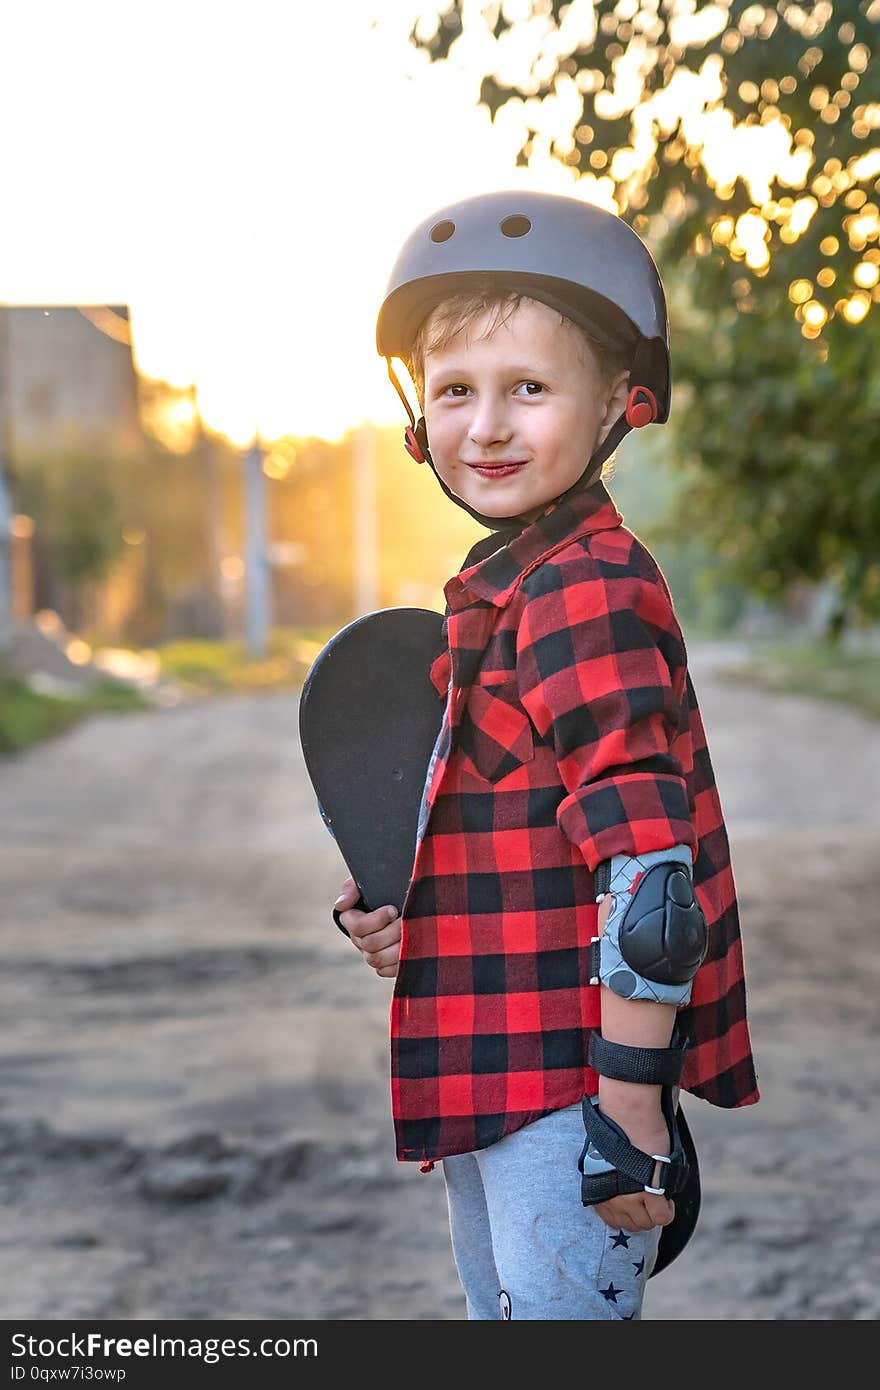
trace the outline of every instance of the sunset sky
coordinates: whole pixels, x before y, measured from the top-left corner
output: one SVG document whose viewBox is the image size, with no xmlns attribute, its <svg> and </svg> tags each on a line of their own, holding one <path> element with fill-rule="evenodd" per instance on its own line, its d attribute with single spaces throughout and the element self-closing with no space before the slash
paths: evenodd
<svg viewBox="0 0 880 1390">
<path fill-rule="evenodd" d="M 5 8 L 0 23 L 3 216 L 0 220 L 0 300 L 12 303 L 129 303 L 137 364 L 142 372 L 181 387 L 195 382 L 202 418 L 243 444 L 255 433 L 338 436 L 366 418 L 389 423 L 402 415 L 374 347 L 374 321 L 394 252 L 416 222 L 444 203 L 483 190 L 523 187 L 572 193 L 611 206 L 610 179 L 582 179 L 538 151 L 528 171 L 513 164 L 526 126 L 526 110 L 504 112 L 494 127 L 476 103 L 481 75 L 495 62 L 515 64 L 544 41 L 545 20 L 507 36 L 506 47 L 479 33 L 449 63 L 432 65 L 406 41 L 416 15 L 429 8 L 409 0 L 336 0 L 331 4 L 259 0 L 244 5 L 209 0 L 33 0 Z M 527 115 L 548 134 L 571 127 L 581 99 L 570 81 L 553 101 Z M 593 24 L 590 0 L 574 0 L 560 41 L 572 46 Z"/>
<path fill-rule="evenodd" d="M 253 432 L 338 435 L 365 417 L 392 422 L 401 413 L 374 347 L 374 318 L 395 249 L 415 223 L 440 204 L 482 189 L 515 186 L 516 131 L 495 131 L 475 101 L 479 78 L 443 65 L 431 66 L 406 43 L 416 6 L 396 0 L 335 0 L 332 5 L 298 3 L 119 3 L 37 4 L 6 7 L 0 30 L 5 55 L 0 114 L 7 138 L 2 153 L 5 216 L 0 219 L 0 299 L 17 303 L 129 303 L 139 369 L 180 386 L 196 381 L 201 412 L 208 423 L 243 440 Z M 532 187 L 571 187 L 571 177 L 558 167 L 518 180 Z"/>
</svg>

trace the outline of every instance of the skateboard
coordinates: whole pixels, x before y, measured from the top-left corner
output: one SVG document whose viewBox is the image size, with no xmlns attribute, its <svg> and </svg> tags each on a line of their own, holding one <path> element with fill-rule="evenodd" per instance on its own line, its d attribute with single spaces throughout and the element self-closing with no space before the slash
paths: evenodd
<svg viewBox="0 0 880 1390">
<path fill-rule="evenodd" d="M 324 646 L 310 669 L 300 697 L 299 716 L 300 737 L 306 767 L 318 801 L 318 808 L 369 910 L 389 902 L 401 909 L 413 867 L 419 810 L 429 761 L 441 726 L 445 705 L 428 675 L 431 665 L 445 648 L 442 614 L 427 609 L 399 607 L 375 611 L 348 624 Z"/>
</svg>

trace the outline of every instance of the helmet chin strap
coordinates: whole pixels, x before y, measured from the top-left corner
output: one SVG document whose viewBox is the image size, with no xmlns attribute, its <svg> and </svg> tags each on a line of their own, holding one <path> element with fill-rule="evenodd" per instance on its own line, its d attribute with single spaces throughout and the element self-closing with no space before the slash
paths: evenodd
<svg viewBox="0 0 880 1390">
<path fill-rule="evenodd" d="M 522 514 L 506 517 L 489 516 L 478 511 L 453 492 L 438 473 L 429 450 L 425 421 L 423 415 L 417 420 L 395 373 L 390 358 L 387 362 L 388 374 L 406 410 L 410 423 L 404 433 L 405 449 L 417 463 L 427 462 L 446 496 L 454 503 L 465 510 L 476 520 L 491 531 L 509 531 L 510 535 L 504 539 L 513 539 L 537 518 Z M 633 387 L 630 392 L 625 411 L 614 424 L 603 442 L 594 452 L 576 481 L 557 496 L 543 503 L 542 511 L 577 492 L 586 490 L 600 478 L 602 465 L 630 430 L 649 423 L 656 417 L 657 407 L 653 394 L 644 387 Z"/>
</svg>

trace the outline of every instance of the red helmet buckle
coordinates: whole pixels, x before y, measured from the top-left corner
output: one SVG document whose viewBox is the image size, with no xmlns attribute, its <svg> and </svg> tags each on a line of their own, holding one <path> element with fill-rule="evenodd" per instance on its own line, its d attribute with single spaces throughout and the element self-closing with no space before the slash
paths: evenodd
<svg viewBox="0 0 880 1390">
<path fill-rule="evenodd" d="M 420 464 L 426 462 L 425 455 L 411 426 L 406 426 L 404 433 L 404 440 L 406 450 L 415 461 Z"/>
<path fill-rule="evenodd" d="M 642 386 L 635 386 L 630 390 L 627 401 L 625 413 L 627 422 L 632 428 L 641 428 L 655 421 L 659 413 L 656 398 L 649 388 Z"/>
</svg>

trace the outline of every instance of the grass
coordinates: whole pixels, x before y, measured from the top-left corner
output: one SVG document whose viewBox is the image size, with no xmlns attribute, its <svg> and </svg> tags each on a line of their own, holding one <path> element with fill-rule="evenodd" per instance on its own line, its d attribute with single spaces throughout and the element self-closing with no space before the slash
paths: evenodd
<svg viewBox="0 0 880 1390">
<path fill-rule="evenodd" d="M 172 642 L 159 649 L 162 678 L 176 683 L 187 696 L 202 697 L 227 693 L 300 688 L 315 656 L 336 629 L 280 629 L 271 634 L 268 653 L 265 659 L 251 660 L 243 642 L 190 640 Z M 61 732 L 93 713 L 151 709 L 151 704 L 136 688 L 111 680 L 102 681 L 78 697 L 49 694 L 31 689 L 25 681 L 4 674 L 0 669 L 0 756 L 11 754 Z"/>
<path fill-rule="evenodd" d="M 750 682 L 768 690 L 792 693 L 832 700 L 854 707 L 871 718 L 880 718 L 880 652 L 851 651 L 823 642 L 769 643 L 758 648 L 749 662 L 725 669 L 725 676 Z"/>
<path fill-rule="evenodd" d="M 41 740 L 59 733 L 81 719 L 97 712 L 123 712 L 148 708 L 147 702 L 139 692 L 111 681 L 102 681 L 80 698 L 74 699 L 47 695 L 31 690 L 24 681 L 8 676 L 0 676 L 0 755 L 18 752 Z"/>
<path fill-rule="evenodd" d="M 158 647 L 162 676 L 181 685 L 188 694 L 208 695 L 232 692 L 248 692 L 270 689 L 292 689 L 300 687 L 314 658 L 335 629 L 278 629 L 271 633 L 266 658 L 251 659 L 242 641 L 181 640 Z"/>
</svg>

